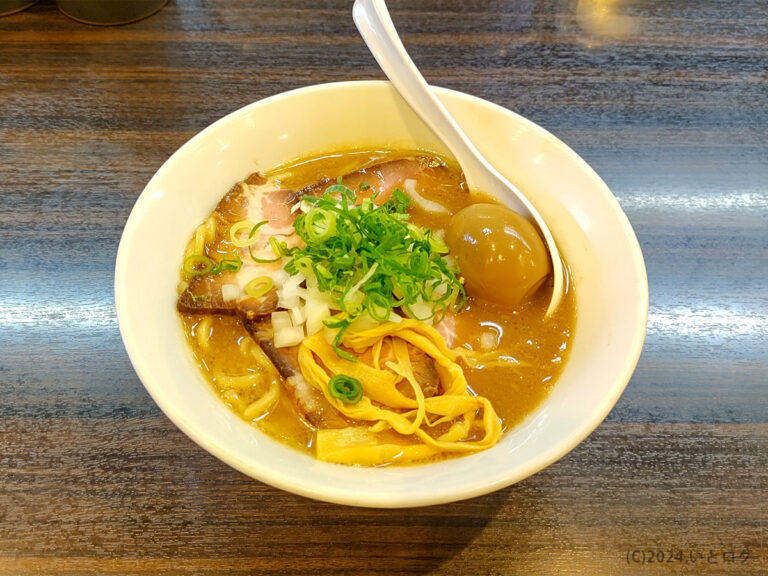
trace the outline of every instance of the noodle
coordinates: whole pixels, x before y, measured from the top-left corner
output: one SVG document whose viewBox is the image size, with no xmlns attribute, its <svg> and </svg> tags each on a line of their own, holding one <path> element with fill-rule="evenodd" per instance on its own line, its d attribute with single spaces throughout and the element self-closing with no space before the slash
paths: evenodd
<svg viewBox="0 0 768 576">
<path fill-rule="evenodd" d="M 199 347 L 203 350 L 207 350 L 209 347 L 212 334 L 212 318 L 206 315 L 196 326 L 195 334 Z"/>
<path fill-rule="evenodd" d="M 232 376 L 218 373 L 214 375 L 215 381 L 223 388 L 227 388 L 242 391 L 245 389 L 252 387 L 258 383 L 260 379 L 258 374 L 253 373 L 237 376 Z"/>
<path fill-rule="evenodd" d="M 193 238 L 188 245 L 185 251 L 184 258 L 185 259 L 194 254 L 205 254 L 206 245 L 213 242 L 216 237 L 216 231 L 217 227 L 215 217 L 212 215 L 197 227 L 194 233 Z"/>
<path fill-rule="evenodd" d="M 274 380 L 270 383 L 269 390 L 257 400 L 253 402 L 244 410 L 243 415 L 247 420 L 254 420 L 263 416 L 278 402 L 280 395 L 280 386 L 278 382 Z"/>
<path fill-rule="evenodd" d="M 246 356 L 250 355 L 255 359 L 257 368 L 270 374 L 277 375 L 277 372 L 273 364 L 266 355 L 258 344 L 252 340 L 243 338 L 240 343 L 239 348 L 241 353 Z"/>
<path fill-rule="evenodd" d="M 232 408 L 239 413 L 242 413 L 244 405 L 243 401 L 241 400 L 239 396 L 234 390 L 229 389 L 222 392 L 221 395 L 223 400 L 231 405 Z"/>
</svg>

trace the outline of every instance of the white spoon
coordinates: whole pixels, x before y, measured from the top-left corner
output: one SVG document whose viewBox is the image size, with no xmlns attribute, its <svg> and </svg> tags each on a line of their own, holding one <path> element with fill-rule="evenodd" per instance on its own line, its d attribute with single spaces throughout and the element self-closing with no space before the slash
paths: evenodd
<svg viewBox="0 0 768 576">
<path fill-rule="evenodd" d="M 527 198 L 482 156 L 431 90 L 407 53 L 399 37 L 383 0 L 356 0 L 353 9 L 353 19 L 361 35 L 380 66 L 402 97 L 448 148 L 461 167 L 470 189 L 492 195 L 519 213 L 535 222 L 548 249 L 553 268 L 553 291 L 546 315 L 554 313 L 561 301 L 564 289 L 563 267 L 557 246 L 543 218 Z"/>
</svg>

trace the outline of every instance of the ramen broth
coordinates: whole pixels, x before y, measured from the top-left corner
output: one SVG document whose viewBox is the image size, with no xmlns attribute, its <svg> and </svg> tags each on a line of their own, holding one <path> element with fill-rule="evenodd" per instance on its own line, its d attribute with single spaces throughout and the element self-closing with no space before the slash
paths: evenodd
<svg viewBox="0 0 768 576">
<path fill-rule="evenodd" d="M 505 431 L 517 424 L 537 407 L 553 387 L 567 359 L 576 315 L 573 288 L 571 284 L 557 311 L 550 317 L 545 316 L 551 293 L 551 285 L 548 280 L 529 301 L 515 307 L 503 306 L 469 296 L 463 309 L 457 313 L 449 313 L 437 327 L 449 347 L 474 354 L 474 361 L 460 360 L 471 394 L 485 397 L 492 403 Z M 247 331 L 241 318 L 235 315 L 180 313 L 187 339 L 200 369 L 219 397 L 239 415 L 279 441 L 298 449 L 312 451 L 315 430 L 324 426 L 325 422 L 308 423 L 289 394 L 282 393 L 268 413 L 248 417 L 247 408 L 270 391 L 282 385 L 283 379 Z M 328 154 L 291 163 L 273 169 L 266 174 L 286 188 L 298 190 L 319 181 L 335 182 L 338 176 L 352 173 L 359 168 L 415 154 L 411 152 L 371 151 L 354 151 Z M 408 210 L 413 224 L 443 231 L 449 224 L 452 214 L 471 204 L 494 201 L 468 192 L 459 168 L 446 162 L 447 170 L 432 172 L 416 181 L 416 187 L 422 198 L 445 207 L 446 211 L 430 211 L 423 208 L 424 203 L 412 203 Z M 220 254 L 227 250 L 217 247 L 226 236 L 218 231 L 207 250 Z M 385 430 L 389 443 L 409 443 L 409 438 Z M 455 455 L 442 453 L 438 458 Z"/>
</svg>

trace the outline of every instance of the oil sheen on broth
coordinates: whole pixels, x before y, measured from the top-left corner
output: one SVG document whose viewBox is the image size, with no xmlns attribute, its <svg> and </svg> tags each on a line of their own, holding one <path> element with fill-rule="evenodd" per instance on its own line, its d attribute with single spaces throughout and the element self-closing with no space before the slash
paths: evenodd
<svg viewBox="0 0 768 576">
<path fill-rule="evenodd" d="M 502 432 L 517 424 L 540 403 L 555 383 L 567 359 L 576 312 L 572 285 L 568 290 L 557 312 L 548 319 L 545 315 L 551 289 L 548 277 L 542 286 L 515 305 L 501 304 L 496 297 L 479 298 L 470 292 L 460 313 L 448 312 L 436 327 L 449 349 L 460 352 L 454 361 L 462 368 L 470 395 L 487 399 L 495 410 Z M 293 378 L 289 386 L 285 376 L 292 372 L 274 360 L 275 349 L 260 346 L 258 322 L 262 302 L 249 299 L 236 310 L 211 292 L 186 295 L 192 282 L 203 283 L 182 270 L 179 310 L 189 344 L 200 369 L 221 399 L 243 418 L 280 441 L 298 449 L 316 453 L 318 428 L 361 430 L 374 422 L 361 422 L 326 408 L 307 413 L 306 403 L 298 401 Z M 407 209 L 412 225 L 438 231 L 450 230 L 452 216 L 471 205 L 495 203 L 492 199 L 468 192 L 459 168 L 432 154 L 426 162 L 422 151 L 340 151 L 302 159 L 276 168 L 263 175 L 282 189 L 317 196 L 343 176 L 343 185 L 364 197 L 370 181 L 401 190 L 411 199 Z M 378 424 L 377 442 L 387 447 L 355 457 L 343 449 L 324 459 L 346 463 L 376 465 L 423 462 L 466 454 L 472 451 L 414 449 L 407 458 L 395 448 L 411 444 L 417 436 L 396 433 L 390 424 Z M 214 263 L 226 261 L 233 248 L 229 231 L 219 215 L 213 224 L 213 217 L 201 225 L 186 250 L 185 262 L 194 254 L 204 254 Z M 466 420 L 466 416 L 433 427 L 423 426 L 431 438 L 451 438 Z M 477 420 L 460 441 L 481 443 L 484 432 L 477 425 L 485 412 L 477 410 Z M 224 214 L 240 210 L 234 221 L 248 212 L 227 205 L 227 196 L 217 210 Z M 279 263 L 260 263 L 268 273 L 284 264 L 286 257 Z M 212 287 L 200 290 L 219 290 L 218 279 L 204 277 Z M 415 169 L 410 159 L 417 157 L 426 169 Z M 410 347 L 415 367 L 422 353 Z M 263 261 L 275 253 L 267 251 L 255 255 Z M 286 196 L 286 203 L 292 202 L 293 212 L 297 212 L 294 196 Z M 397 388 L 412 397 L 419 394 L 405 390 L 401 381 Z M 225 271 L 218 276 L 234 278 L 234 272 Z M 236 280 L 221 280 L 234 287 Z M 251 182 L 262 187 L 263 178 Z"/>
</svg>

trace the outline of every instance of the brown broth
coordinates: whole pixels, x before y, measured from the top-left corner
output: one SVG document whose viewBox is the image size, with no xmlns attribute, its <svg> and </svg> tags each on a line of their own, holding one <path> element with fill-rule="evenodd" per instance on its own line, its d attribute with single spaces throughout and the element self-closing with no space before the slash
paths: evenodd
<svg viewBox="0 0 768 576">
<path fill-rule="evenodd" d="M 466 307 L 455 317 L 455 340 L 451 346 L 485 354 L 475 367 L 464 367 L 470 389 L 491 401 L 506 430 L 518 423 L 537 407 L 553 387 L 567 359 L 576 313 L 573 286 L 569 288 L 555 314 L 548 319 L 545 315 L 552 286 L 544 286 L 528 303 L 515 308 L 507 308 L 470 298 Z M 222 400 L 241 416 L 245 407 L 265 393 L 271 381 L 281 379 L 274 367 L 254 364 L 253 355 L 244 352 L 246 341 L 255 346 L 239 319 L 231 316 L 211 316 L 207 324 L 201 316 L 181 314 L 185 333 L 202 372 Z M 411 151 L 341 151 L 301 160 L 277 167 L 267 174 L 286 187 L 298 189 L 326 178 L 333 180 L 338 176 L 381 162 L 424 153 Z M 254 423 L 267 434 L 291 446 L 304 450 L 311 449 L 313 427 L 302 419 L 287 393 L 282 393 L 280 401 L 274 409 Z M 468 193 L 460 168 L 447 162 L 449 170 L 441 175 L 418 181 L 423 197 L 443 204 L 452 214 L 472 203 L 493 201 L 489 198 Z M 417 208 L 410 211 L 414 223 L 436 229 L 445 229 L 451 216 L 447 214 L 427 214 Z M 250 382 L 233 387 L 228 377 L 250 376 Z M 200 337 L 201 325 L 211 338 Z M 394 432 L 391 441 L 398 441 Z"/>
</svg>

